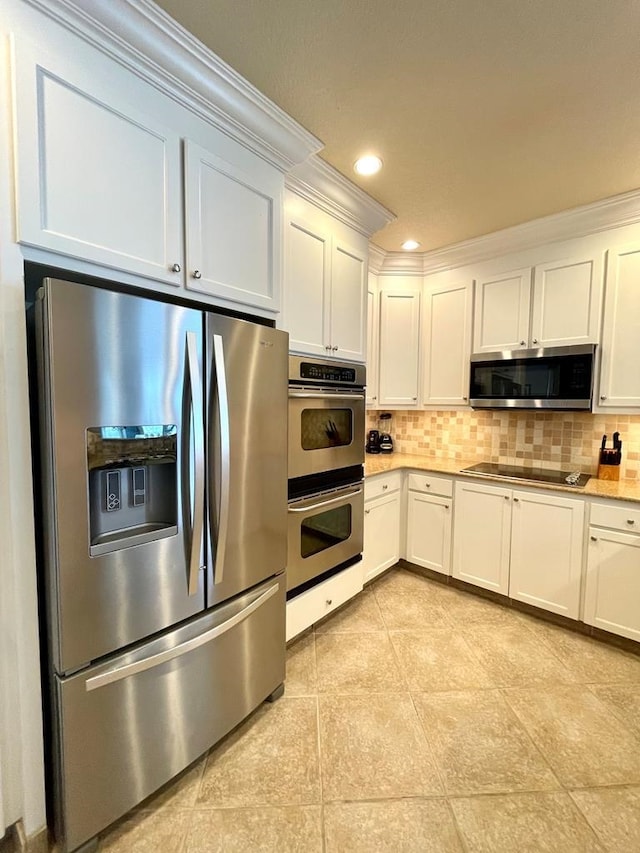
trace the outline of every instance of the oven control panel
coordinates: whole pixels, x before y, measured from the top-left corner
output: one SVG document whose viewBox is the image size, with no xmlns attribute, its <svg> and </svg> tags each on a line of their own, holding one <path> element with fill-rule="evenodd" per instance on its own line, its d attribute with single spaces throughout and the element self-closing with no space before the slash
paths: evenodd
<svg viewBox="0 0 640 853">
<path fill-rule="evenodd" d="M 289 356 L 289 383 L 303 382 L 348 387 L 363 387 L 365 383 L 365 369 L 364 365 L 339 362 L 327 362 L 315 359 L 296 356 Z"/>
</svg>

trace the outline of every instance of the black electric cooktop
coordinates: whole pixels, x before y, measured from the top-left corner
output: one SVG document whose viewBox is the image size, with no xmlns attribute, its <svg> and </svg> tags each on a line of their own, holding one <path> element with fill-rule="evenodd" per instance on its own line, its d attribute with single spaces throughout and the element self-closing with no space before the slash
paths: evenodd
<svg viewBox="0 0 640 853">
<path fill-rule="evenodd" d="M 488 463 L 482 462 L 466 468 L 461 472 L 490 475 L 513 479 L 535 481 L 561 485 L 571 485 L 579 488 L 585 486 L 592 475 L 573 471 L 558 471 L 534 467 L 530 468 L 506 465 L 498 463 Z M 575 479 L 571 476 L 576 474 L 580 475 Z"/>
</svg>

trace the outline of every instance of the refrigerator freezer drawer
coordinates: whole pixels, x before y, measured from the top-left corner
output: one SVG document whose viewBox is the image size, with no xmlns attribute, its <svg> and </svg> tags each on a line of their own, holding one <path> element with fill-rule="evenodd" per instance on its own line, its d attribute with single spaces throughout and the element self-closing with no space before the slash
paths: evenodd
<svg viewBox="0 0 640 853">
<path fill-rule="evenodd" d="M 55 696 L 59 761 L 54 788 L 56 834 L 66 850 L 73 850 L 117 819 L 195 760 L 250 713 L 285 679 L 285 576 L 280 575 L 194 621 L 124 655 L 62 680 L 56 676 Z"/>
</svg>

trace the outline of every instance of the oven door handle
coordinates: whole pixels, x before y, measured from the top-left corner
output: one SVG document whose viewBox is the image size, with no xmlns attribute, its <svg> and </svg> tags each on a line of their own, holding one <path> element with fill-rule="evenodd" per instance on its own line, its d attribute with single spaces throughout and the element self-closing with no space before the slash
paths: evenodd
<svg viewBox="0 0 640 853">
<path fill-rule="evenodd" d="M 363 493 L 363 488 L 358 488 L 358 489 L 324 501 L 298 508 L 288 507 L 288 512 L 293 513 L 300 513 L 312 511 L 327 506 L 337 503 L 356 496 Z"/>
<path fill-rule="evenodd" d="M 357 401 L 357 400 L 365 400 L 365 395 L 361 393 L 335 393 L 331 391 L 316 392 L 298 391 L 289 390 L 289 398 L 306 399 L 318 399 L 345 400 Z"/>
</svg>

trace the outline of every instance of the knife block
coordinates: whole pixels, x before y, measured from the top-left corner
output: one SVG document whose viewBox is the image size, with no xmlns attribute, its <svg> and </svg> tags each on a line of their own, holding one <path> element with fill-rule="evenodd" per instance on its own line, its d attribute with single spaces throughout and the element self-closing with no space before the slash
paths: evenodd
<svg viewBox="0 0 640 853">
<path fill-rule="evenodd" d="M 620 464 L 602 464 L 601 462 L 598 466 L 598 471 L 597 475 L 598 479 L 610 481 L 618 481 L 620 478 Z"/>
</svg>

